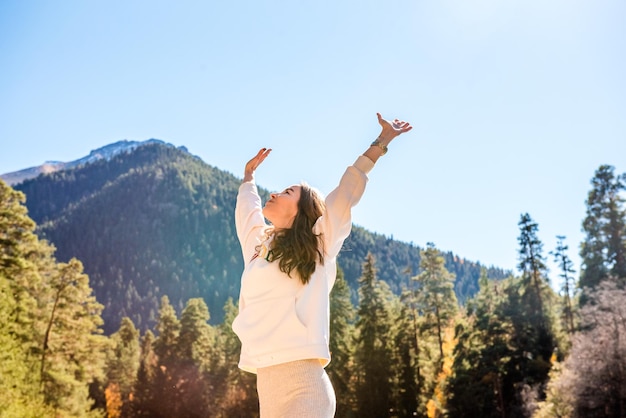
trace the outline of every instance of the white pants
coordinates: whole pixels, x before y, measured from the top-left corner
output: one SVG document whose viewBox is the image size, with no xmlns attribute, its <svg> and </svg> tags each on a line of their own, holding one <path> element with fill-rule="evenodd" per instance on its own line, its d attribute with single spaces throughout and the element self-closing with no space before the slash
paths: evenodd
<svg viewBox="0 0 626 418">
<path fill-rule="evenodd" d="M 331 418 L 335 416 L 336 400 L 333 388 L 329 378 L 321 364 L 317 359 L 296 361 L 258 369 L 257 374 L 257 389 L 259 397 L 261 418 Z"/>
</svg>

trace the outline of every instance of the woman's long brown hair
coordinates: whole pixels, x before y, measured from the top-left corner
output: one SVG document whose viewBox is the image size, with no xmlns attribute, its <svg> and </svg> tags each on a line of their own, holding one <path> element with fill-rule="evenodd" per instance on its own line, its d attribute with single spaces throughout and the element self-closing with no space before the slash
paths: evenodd
<svg viewBox="0 0 626 418">
<path fill-rule="evenodd" d="M 271 261 L 278 260 L 280 270 L 291 277 L 291 273 L 295 270 L 303 284 L 307 284 L 316 268 L 316 262 L 324 263 L 324 252 L 322 240 L 313 231 L 313 227 L 318 218 L 322 215 L 324 208 L 324 201 L 318 193 L 305 183 L 300 183 L 300 198 L 298 202 L 298 210 L 291 228 L 276 231 L 271 253 Z"/>
</svg>

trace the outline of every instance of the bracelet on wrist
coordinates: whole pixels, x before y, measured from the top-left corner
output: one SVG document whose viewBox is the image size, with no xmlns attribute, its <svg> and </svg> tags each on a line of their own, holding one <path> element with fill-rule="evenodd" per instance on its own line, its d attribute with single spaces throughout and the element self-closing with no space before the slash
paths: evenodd
<svg viewBox="0 0 626 418">
<path fill-rule="evenodd" d="M 388 147 L 384 144 L 381 142 L 380 137 L 378 137 L 372 142 L 370 146 L 378 147 L 382 150 L 382 154 L 380 155 L 385 155 L 388 151 Z"/>
</svg>

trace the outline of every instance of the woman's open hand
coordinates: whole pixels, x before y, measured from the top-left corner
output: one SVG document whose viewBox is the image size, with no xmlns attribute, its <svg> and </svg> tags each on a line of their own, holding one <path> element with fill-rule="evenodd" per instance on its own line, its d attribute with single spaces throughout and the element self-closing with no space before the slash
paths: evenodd
<svg viewBox="0 0 626 418">
<path fill-rule="evenodd" d="M 410 131 L 413 127 L 408 122 L 396 119 L 390 122 L 391 121 L 384 120 L 380 113 L 377 113 L 378 121 L 382 128 L 382 132 L 378 137 L 388 142 L 403 133 Z"/>
<path fill-rule="evenodd" d="M 272 150 L 265 148 L 261 148 L 255 156 L 246 163 L 244 171 L 244 177 L 243 181 L 245 182 L 254 180 L 254 174 L 259 165 L 262 163 Z"/>
<path fill-rule="evenodd" d="M 376 139 L 370 146 L 363 155 L 367 157 L 375 163 L 379 158 L 387 152 L 387 147 L 393 139 L 402 134 L 411 130 L 412 126 L 408 122 L 397 119 L 390 121 L 383 118 L 380 113 L 377 113 L 378 121 L 382 128 L 380 135 Z"/>
</svg>

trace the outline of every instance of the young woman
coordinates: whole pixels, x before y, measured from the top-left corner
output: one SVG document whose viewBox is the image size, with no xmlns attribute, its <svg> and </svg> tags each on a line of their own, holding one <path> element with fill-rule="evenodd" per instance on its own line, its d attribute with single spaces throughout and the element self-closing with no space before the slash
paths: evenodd
<svg viewBox="0 0 626 418">
<path fill-rule="evenodd" d="M 344 174 L 337 188 L 324 199 L 315 190 L 303 183 L 290 186 L 281 192 L 272 194 L 263 207 L 255 182 L 255 171 L 272 151 L 263 147 L 245 166 L 243 182 L 239 190 L 235 212 L 237 234 L 242 248 L 245 266 L 242 276 L 238 315 L 232 325 L 242 344 L 239 368 L 256 374 L 261 418 L 288 417 L 334 417 L 336 401 L 333 389 L 324 368 L 330 361 L 329 344 L 329 294 L 336 279 L 336 258 L 351 229 L 351 208 L 358 203 L 364 191 L 368 174 L 380 156 L 384 155 L 390 142 L 399 135 L 412 129 L 410 123 L 398 120 L 387 121 L 377 114 L 382 130 L 379 136 Z"/>
</svg>

